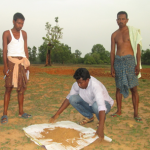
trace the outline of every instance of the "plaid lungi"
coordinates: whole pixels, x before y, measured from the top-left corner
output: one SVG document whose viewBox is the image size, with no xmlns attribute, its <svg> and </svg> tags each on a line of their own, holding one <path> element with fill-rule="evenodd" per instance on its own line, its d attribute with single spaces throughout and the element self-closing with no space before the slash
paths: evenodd
<svg viewBox="0 0 150 150">
<path fill-rule="evenodd" d="M 134 56 L 131 55 L 121 56 L 116 55 L 115 58 L 114 65 L 115 73 L 115 77 L 116 87 L 120 89 L 120 93 L 123 94 L 124 98 L 128 97 L 129 93 L 129 89 L 130 89 L 138 85 L 138 79 L 135 73 L 135 69 L 136 63 L 135 65 L 135 60 Z"/>
</svg>

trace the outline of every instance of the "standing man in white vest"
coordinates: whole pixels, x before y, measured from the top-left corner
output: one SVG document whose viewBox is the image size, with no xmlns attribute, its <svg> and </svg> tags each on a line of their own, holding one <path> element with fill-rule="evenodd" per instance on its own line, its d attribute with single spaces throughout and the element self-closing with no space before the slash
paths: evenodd
<svg viewBox="0 0 150 150">
<path fill-rule="evenodd" d="M 23 109 L 24 93 L 25 89 L 26 90 L 27 79 L 26 74 L 27 70 L 29 70 L 30 62 L 29 63 L 29 58 L 27 46 L 27 34 L 25 31 L 21 30 L 23 26 L 25 18 L 24 17 L 21 13 L 15 13 L 13 17 L 13 21 L 14 27 L 10 30 L 5 31 L 3 34 L 3 58 L 4 66 L 5 84 L 5 89 L 6 87 L 4 98 L 4 108 L 3 115 L 1 118 L 1 123 L 4 124 L 8 122 L 7 111 L 9 103 L 10 97 L 11 92 L 14 86 L 16 88 L 18 93 L 19 113 L 19 117 L 26 118 L 28 118 L 32 116 L 24 112 Z"/>
</svg>

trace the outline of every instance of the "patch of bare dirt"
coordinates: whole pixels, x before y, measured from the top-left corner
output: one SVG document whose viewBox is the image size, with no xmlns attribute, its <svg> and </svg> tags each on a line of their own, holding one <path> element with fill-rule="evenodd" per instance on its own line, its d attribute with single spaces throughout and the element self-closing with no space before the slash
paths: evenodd
<svg viewBox="0 0 150 150">
<path fill-rule="evenodd" d="M 74 74 L 76 69 L 78 68 L 76 67 L 72 67 L 71 69 L 71 67 L 55 68 L 40 68 L 40 69 L 37 67 L 32 66 L 31 69 L 31 73 L 33 74 L 38 73 L 45 72 L 49 74 L 58 75 L 72 75 Z M 97 77 L 112 77 L 111 75 L 110 68 L 91 68 L 89 69 L 88 69 L 91 75 Z M 141 73 L 142 75 L 141 79 L 150 79 L 150 68 L 144 68 L 146 69 L 141 69 Z"/>
<path fill-rule="evenodd" d="M 30 69 L 30 73 L 34 75 L 34 74 L 38 73 L 42 73 L 45 72 L 49 74 L 58 75 L 72 75 L 74 74 L 76 69 L 78 68 L 76 67 L 71 67 L 63 66 L 65 67 L 55 68 L 43 67 L 44 65 L 42 67 L 42 68 L 37 67 L 39 66 L 31 66 Z M 88 69 L 91 75 L 97 77 L 111 77 L 110 68 L 92 68 Z M 142 75 L 141 79 L 150 79 L 150 68 L 143 68 L 145 69 L 141 69 L 141 73 Z M 1 75 L 0 79 L 3 78 L 3 66 L 0 66 L 0 77 Z"/>
</svg>

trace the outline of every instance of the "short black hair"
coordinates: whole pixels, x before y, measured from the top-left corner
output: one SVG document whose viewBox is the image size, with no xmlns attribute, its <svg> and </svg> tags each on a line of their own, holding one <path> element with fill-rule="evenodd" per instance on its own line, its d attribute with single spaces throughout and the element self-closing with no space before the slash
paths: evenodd
<svg viewBox="0 0 150 150">
<path fill-rule="evenodd" d="M 77 80 L 81 78 L 84 80 L 88 79 L 89 78 L 90 80 L 90 75 L 88 70 L 85 68 L 78 68 L 75 72 L 73 77 L 75 77 L 73 78 Z"/>
<path fill-rule="evenodd" d="M 117 13 L 117 18 L 118 16 L 118 15 L 123 14 L 125 14 L 127 19 L 128 19 L 128 15 L 125 11 L 121 11 Z"/>
<path fill-rule="evenodd" d="M 15 13 L 13 17 L 13 20 L 16 21 L 18 20 L 16 19 L 22 19 L 24 22 L 25 18 L 21 13 Z"/>
</svg>

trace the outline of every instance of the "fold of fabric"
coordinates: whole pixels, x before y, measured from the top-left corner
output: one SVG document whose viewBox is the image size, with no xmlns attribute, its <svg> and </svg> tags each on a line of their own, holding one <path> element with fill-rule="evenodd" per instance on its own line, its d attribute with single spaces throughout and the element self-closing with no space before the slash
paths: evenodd
<svg viewBox="0 0 150 150">
<path fill-rule="evenodd" d="M 30 64 L 29 60 L 25 57 L 24 57 L 20 60 L 16 58 L 14 58 L 10 56 L 8 56 L 8 60 L 16 65 L 14 65 L 13 74 L 12 81 L 12 85 L 14 85 L 14 87 L 18 87 L 18 68 L 19 64 L 23 65 L 25 69 L 30 66 Z"/>
<path fill-rule="evenodd" d="M 137 46 L 139 43 L 140 47 L 140 50 L 142 50 L 142 39 L 140 31 L 140 29 L 136 29 L 136 28 L 132 26 L 128 26 L 129 31 L 129 35 L 131 44 L 134 54 L 135 60 L 136 65 L 137 63 L 137 55 L 136 57 L 137 53 Z M 138 78 L 140 78 L 141 77 L 141 73 L 139 73 Z M 141 59 L 140 62 L 140 69 L 142 69 L 141 63 Z"/>
</svg>

